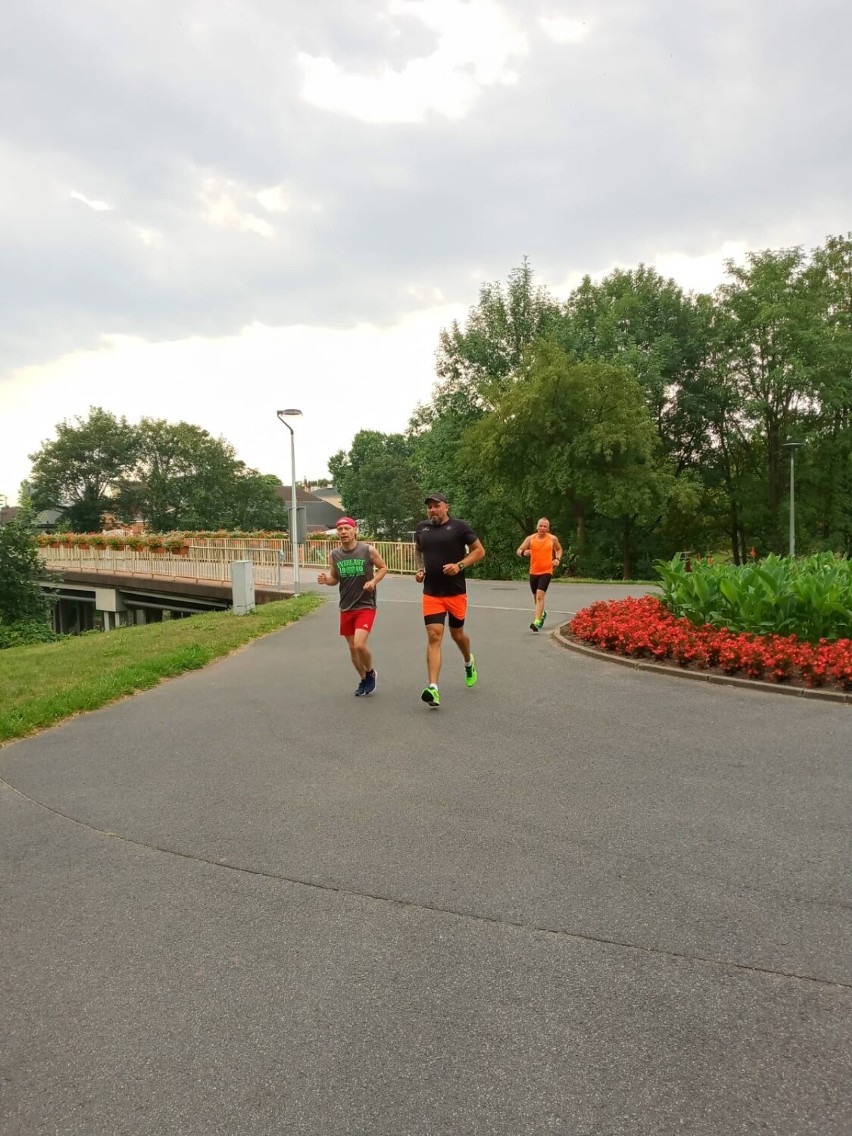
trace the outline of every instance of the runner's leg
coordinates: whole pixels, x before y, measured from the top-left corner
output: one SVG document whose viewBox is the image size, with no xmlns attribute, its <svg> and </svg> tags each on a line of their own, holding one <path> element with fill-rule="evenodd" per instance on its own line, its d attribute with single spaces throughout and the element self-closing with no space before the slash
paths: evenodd
<svg viewBox="0 0 852 1136">
<path fill-rule="evenodd" d="M 535 620 L 540 621 L 544 612 L 546 592 L 538 588 L 535 594 Z"/>
<path fill-rule="evenodd" d="M 351 660 L 361 679 L 363 679 L 368 668 L 365 668 L 362 661 L 362 654 L 361 647 L 357 643 L 357 636 L 365 634 L 361 631 L 356 631 L 353 635 L 346 635 L 347 643 L 349 647 Z"/>
<path fill-rule="evenodd" d="M 368 643 L 370 631 L 363 628 L 357 628 L 353 637 L 353 646 L 355 653 L 357 651 L 359 672 L 362 677 L 373 668 L 372 658 Z"/>
<path fill-rule="evenodd" d="M 426 656 L 428 680 L 430 684 L 438 685 L 442 660 L 442 641 L 444 633 L 444 621 L 440 622 L 430 622 L 426 624 L 427 638 L 427 652 Z"/>
<path fill-rule="evenodd" d="M 471 655 L 471 645 L 470 640 L 463 626 L 459 627 L 454 627 L 451 622 L 450 629 L 450 634 L 453 640 L 461 652 L 466 663 L 470 661 Z"/>
</svg>

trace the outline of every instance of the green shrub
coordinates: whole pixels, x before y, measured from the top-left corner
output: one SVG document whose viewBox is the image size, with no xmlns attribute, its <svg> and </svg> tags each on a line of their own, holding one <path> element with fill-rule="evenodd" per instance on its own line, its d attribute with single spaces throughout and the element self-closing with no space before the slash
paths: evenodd
<svg viewBox="0 0 852 1136">
<path fill-rule="evenodd" d="M 0 650 L 38 643 L 54 642 L 60 638 L 47 623 L 34 619 L 30 619 L 8 623 L 0 622 Z"/>
<path fill-rule="evenodd" d="M 8 625 L 21 621 L 44 621 L 50 606 L 39 585 L 44 575 L 28 518 L 25 513 L 22 518 L 0 526 L 0 619 Z"/>
<path fill-rule="evenodd" d="M 799 560 L 770 555 L 764 560 L 738 566 L 699 560 L 692 562 L 691 572 L 681 557 L 655 563 L 655 568 L 662 581 L 662 600 L 674 616 L 686 618 L 698 626 L 708 624 L 738 632 L 761 634 L 791 635 L 812 642 L 852 637 L 852 561 L 826 552 Z"/>
</svg>

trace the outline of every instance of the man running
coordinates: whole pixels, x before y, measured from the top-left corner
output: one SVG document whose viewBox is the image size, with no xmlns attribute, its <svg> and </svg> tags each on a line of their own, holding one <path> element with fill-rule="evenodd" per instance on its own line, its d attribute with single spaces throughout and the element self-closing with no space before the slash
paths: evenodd
<svg viewBox="0 0 852 1136">
<path fill-rule="evenodd" d="M 538 634 L 545 621 L 547 613 L 544 609 L 546 593 L 554 571 L 561 559 L 563 550 L 557 537 L 550 532 L 550 521 L 543 517 L 538 521 L 536 532 L 526 537 L 517 551 L 518 556 L 529 557 L 530 588 L 534 597 L 534 618 L 530 625 L 530 629 Z"/>
<path fill-rule="evenodd" d="M 351 517 L 342 517 L 336 526 L 341 545 L 331 551 L 329 572 L 320 572 L 317 578 L 319 584 L 339 587 L 340 635 L 346 638 L 352 662 L 358 672 L 360 680 L 354 696 L 361 697 L 373 694 L 376 688 L 376 675 L 368 642 L 377 611 L 376 585 L 387 574 L 387 567 L 382 557 L 374 547 L 357 539 L 357 523 Z"/>
<path fill-rule="evenodd" d="M 486 553 L 477 535 L 466 521 L 449 516 L 448 498 L 442 493 L 435 492 L 425 498 L 428 519 L 418 523 L 414 539 L 417 570 L 415 580 L 424 583 L 422 607 L 427 634 L 427 664 L 428 684 L 422 692 L 421 699 L 434 709 L 440 705 L 439 681 L 442 659 L 442 642 L 446 620 L 449 619 L 450 634 L 464 658 L 466 686 L 473 687 L 477 681 L 477 672 L 469 638 L 464 629 L 467 605 L 465 570 L 483 559 Z"/>
</svg>

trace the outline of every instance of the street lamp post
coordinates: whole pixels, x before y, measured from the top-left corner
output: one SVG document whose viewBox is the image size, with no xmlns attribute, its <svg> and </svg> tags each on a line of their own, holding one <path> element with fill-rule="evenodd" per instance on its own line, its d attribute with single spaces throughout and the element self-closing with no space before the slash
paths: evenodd
<svg viewBox="0 0 852 1136">
<path fill-rule="evenodd" d="M 300 593 L 300 582 L 299 559 L 297 536 L 297 509 L 295 451 L 294 430 L 284 418 L 302 416 L 301 409 L 289 408 L 276 411 L 277 417 L 289 431 L 291 436 L 291 503 L 290 534 L 291 546 L 293 557 L 293 594 L 297 597 Z"/>
<path fill-rule="evenodd" d="M 783 444 L 783 448 L 789 451 L 790 459 L 790 498 L 789 521 L 789 555 L 791 559 L 795 556 L 795 505 L 794 472 L 795 455 L 796 451 L 803 443 L 792 441 L 788 436 L 788 440 Z"/>
</svg>

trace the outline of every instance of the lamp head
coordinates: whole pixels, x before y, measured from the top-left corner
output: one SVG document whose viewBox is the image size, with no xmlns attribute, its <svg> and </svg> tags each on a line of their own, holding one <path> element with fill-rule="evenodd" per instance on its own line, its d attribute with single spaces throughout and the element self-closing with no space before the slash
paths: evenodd
<svg viewBox="0 0 852 1136">
<path fill-rule="evenodd" d="M 301 416 L 302 412 L 300 409 L 292 408 L 277 410 L 276 413 L 277 417 L 281 418 L 287 416 Z"/>
</svg>

